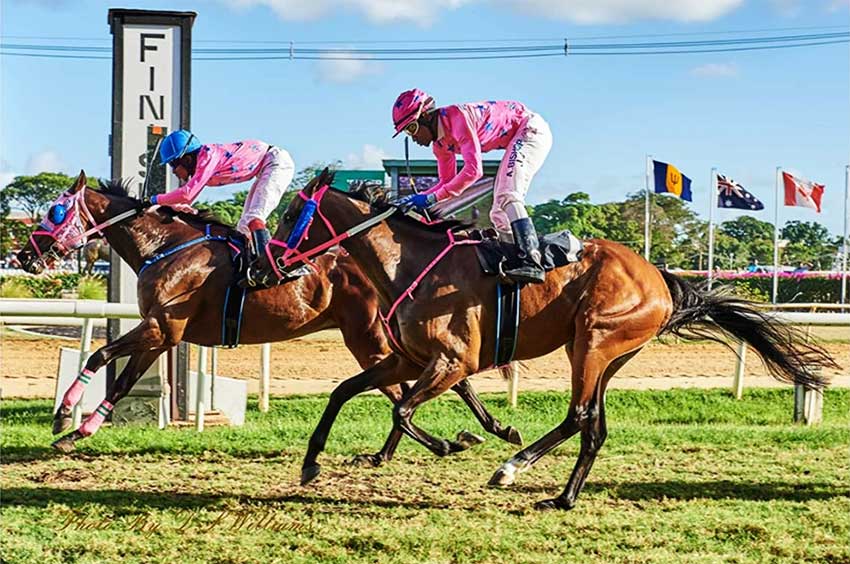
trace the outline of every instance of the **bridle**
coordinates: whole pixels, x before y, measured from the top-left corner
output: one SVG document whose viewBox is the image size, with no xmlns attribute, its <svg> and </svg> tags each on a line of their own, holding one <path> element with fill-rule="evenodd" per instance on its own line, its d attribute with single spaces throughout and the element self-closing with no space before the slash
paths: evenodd
<svg viewBox="0 0 850 564">
<path fill-rule="evenodd" d="M 397 207 L 392 207 L 343 232 L 338 234 L 331 223 L 322 212 L 320 206 L 322 199 L 329 189 L 329 185 L 323 185 L 309 197 L 304 190 L 299 191 L 298 195 L 305 203 L 293 228 L 285 241 L 271 239 L 265 250 L 267 258 L 277 279 L 281 280 L 285 277 L 280 270 L 301 262 L 307 263 L 315 269 L 317 268 L 310 258 L 322 253 L 328 249 L 353 236 L 383 221 L 397 211 Z M 331 235 L 329 240 L 305 251 L 300 251 L 299 247 L 308 237 L 309 229 L 316 214 L 321 219 Z M 276 246 L 285 249 L 283 255 L 275 259 L 271 252 L 271 246 Z"/>
<path fill-rule="evenodd" d="M 37 257 L 34 263 L 47 268 L 50 262 L 60 260 L 69 253 L 86 245 L 90 236 L 96 233 L 103 237 L 103 229 L 139 214 L 140 209 L 132 209 L 117 215 L 101 223 L 97 223 L 85 202 L 85 192 L 88 187 L 84 186 L 75 193 L 65 192 L 51 207 L 61 204 L 65 205 L 67 209 L 66 215 L 60 223 L 54 223 L 49 216 L 39 225 L 39 229 L 30 234 L 29 241 Z M 46 251 L 42 251 L 35 240 L 35 236 L 45 236 L 54 240 Z M 83 216 L 90 227 L 87 230 L 83 223 Z"/>
</svg>

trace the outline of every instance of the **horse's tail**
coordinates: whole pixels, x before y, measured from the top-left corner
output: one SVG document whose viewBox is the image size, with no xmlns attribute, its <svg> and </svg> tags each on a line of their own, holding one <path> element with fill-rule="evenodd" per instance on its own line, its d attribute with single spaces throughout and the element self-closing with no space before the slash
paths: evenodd
<svg viewBox="0 0 850 564">
<path fill-rule="evenodd" d="M 821 368 L 837 368 L 837 364 L 822 347 L 806 342 L 801 332 L 789 325 L 782 323 L 770 314 L 758 310 L 754 303 L 736 297 L 722 289 L 709 290 L 698 288 L 672 273 L 661 271 L 672 297 L 674 309 L 670 319 L 659 335 L 669 332 L 686 339 L 707 339 L 731 346 L 718 336 L 716 330 L 721 329 L 754 348 L 761 356 L 770 374 L 777 379 L 784 382 L 803 385 L 810 388 L 823 388 L 829 381 L 819 373 Z"/>
</svg>

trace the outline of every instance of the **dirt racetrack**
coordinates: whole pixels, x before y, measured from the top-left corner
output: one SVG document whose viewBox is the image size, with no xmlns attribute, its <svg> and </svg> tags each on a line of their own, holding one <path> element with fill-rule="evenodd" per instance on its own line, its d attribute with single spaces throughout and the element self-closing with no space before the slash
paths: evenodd
<svg viewBox="0 0 850 564">
<path fill-rule="evenodd" d="M 612 388 L 722 387 L 731 385 L 736 359 L 735 354 L 721 345 L 712 343 L 677 344 L 671 339 L 668 344 L 653 342 L 623 368 L 613 380 Z M 271 393 L 275 395 L 328 392 L 340 381 L 358 372 L 359 368 L 344 345 L 338 331 L 325 331 L 304 338 L 272 345 L 271 368 Z M 0 391 L 3 397 L 53 397 L 60 347 L 77 348 L 79 341 L 32 337 L 6 330 L 0 333 Z M 564 352 L 559 350 L 543 357 L 526 362 L 522 372 L 520 390 L 550 390 L 567 389 L 569 381 L 569 366 Z M 235 349 L 220 349 L 218 353 L 218 375 L 249 379 L 249 392 L 257 393 L 260 364 L 259 346 L 246 346 Z M 846 327 L 818 329 L 818 336 L 827 339 L 824 345 L 842 369 L 828 371 L 835 385 L 850 386 L 850 345 L 844 335 Z M 746 363 L 746 386 L 764 386 L 775 384 L 751 350 Z M 505 385 L 497 371 L 490 371 L 475 376 L 473 382 L 479 391 L 505 391 Z M 92 350 L 104 343 L 96 340 Z"/>
</svg>

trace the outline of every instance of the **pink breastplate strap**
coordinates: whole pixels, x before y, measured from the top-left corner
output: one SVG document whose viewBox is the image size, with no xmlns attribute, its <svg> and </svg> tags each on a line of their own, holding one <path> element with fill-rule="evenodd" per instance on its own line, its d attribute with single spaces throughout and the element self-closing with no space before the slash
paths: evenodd
<svg viewBox="0 0 850 564">
<path fill-rule="evenodd" d="M 386 315 L 379 311 L 379 315 L 387 333 L 393 344 L 398 351 L 402 351 L 403 349 L 395 337 L 390 325 L 390 321 L 398 307 L 406 297 L 414 300 L 413 292 L 426 275 L 456 246 L 481 244 L 481 240 L 475 240 L 469 239 L 457 241 L 454 234 L 450 228 L 447 232 L 449 241 L 448 245 L 439 253 L 435 257 L 423 270 L 400 296 L 397 298 L 388 311 Z"/>
</svg>

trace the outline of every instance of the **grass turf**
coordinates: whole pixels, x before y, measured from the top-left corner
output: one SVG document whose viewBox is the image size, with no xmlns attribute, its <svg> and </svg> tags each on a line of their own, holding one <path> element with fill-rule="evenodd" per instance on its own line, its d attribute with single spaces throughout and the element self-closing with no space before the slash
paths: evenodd
<svg viewBox="0 0 850 564">
<path fill-rule="evenodd" d="M 243 428 L 212 428 L 199 435 L 192 430 L 105 427 L 96 436 L 80 442 L 78 452 L 66 457 L 50 451 L 50 401 L 5 399 L 2 403 L 2 476 L 0 480 L 0 561 L 5 562 L 390 562 L 541 562 L 564 561 L 634 562 L 850 562 L 850 390 L 827 390 L 823 425 L 808 428 L 791 424 L 792 390 L 750 390 L 740 402 L 722 390 L 610 391 L 607 403 L 609 435 L 575 509 L 569 512 L 535 512 L 533 502 L 560 493 L 576 459 L 578 436 L 544 458 L 507 491 L 485 487 L 490 474 L 517 449 L 494 438 L 468 451 L 439 459 L 405 438 L 394 461 L 376 470 L 345 465 L 353 454 L 377 451 L 391 423 L 388 403 L 380 397 L 359 397 L 343 409 L 321 459 L 323 474 L 306 489 L 296 484 L 307 439 L 325 403 L 326 395 L 273 400 L 270 413 L 258 413 L 255 401 Z M 485 395 L 485 402 L 503 422 L 520 428 L 528 444 L 562 420 L 568 403 L 564 393 L 522 393 L 518 410 L 508 409 L 502 395 Z M 442 397 L 418 410 L 416 423 L 446 438 L 463 428 L 479 433 L 480 428 L 459 400 Z"/>
</svg>

